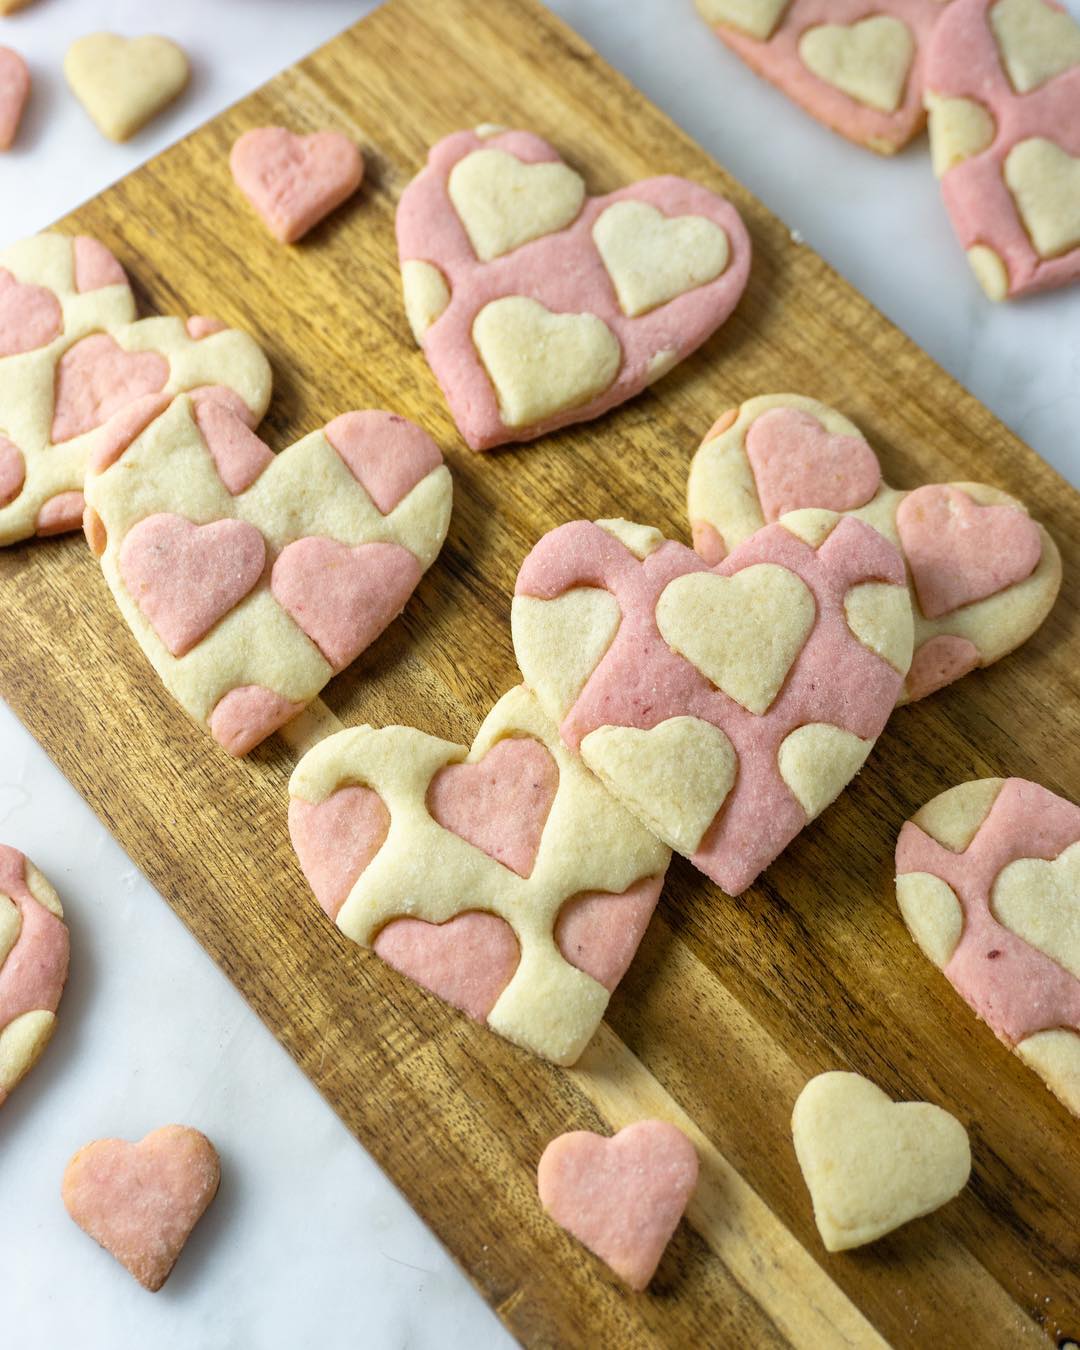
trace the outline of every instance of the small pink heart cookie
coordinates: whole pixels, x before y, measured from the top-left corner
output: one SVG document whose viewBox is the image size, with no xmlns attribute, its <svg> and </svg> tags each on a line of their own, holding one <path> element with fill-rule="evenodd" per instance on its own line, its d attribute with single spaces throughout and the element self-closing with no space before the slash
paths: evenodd
<svg viewBox="0 0 1080 1350">
<path fill-rule="evenodd" d="M 862 522 L 821 511 L 789 514 L 745 541 L 711 570 L 696 553 L 650 529 L 624 521 L 572 522 L 546 534 L 523 562 L 511 615 L 515 652 L 525 680 L 559 728 L 562 740 L 655 833 L 731 894 L 739 894 L 832 801 L 862 766 L 899 695 L 912 651 L 912 622 L 901 559 L 892 544 Z"/>
<path fill-rule="evenodd" d="M 400 612 L 446 537 L 451 505 L 451 481 L 438 448 L 418 427 L 388 412 L 346 413 L 276 456 L 222 399 L 205 394 L 172 400 L 155 394 L 128 406 L 110 422 L 94 453 L 86 483 L 86 534 L 126 619 L 170 691 L 230 754 L 243 755 L 300 711 L 336 673 L 352 662 Z"/>
<path fill-rule="evenodd" d="M 233 145 L 229 163 L 234 180 L 274 236 L 285 244 L 297 241 L 358 189 L 363 176 L 363 159 L 356 145 L 340 132 L 322 131 L 301 137 L 281 126 L 268 126 L 247 130 Z"/>
<path fill-rule="evenodd" d="M 0 46 L 0 151 L 9 149 L 13 143 L 31 88 L 31 80 L 29 70 L 23 57 L 12 49 Z"/>
<path fill-rule="evenodd" d="M 943 6 L 936 0 L 696 0 L 698 10 L 719 36 L 755 72 L 770 81 L 822 123 L 856 143 L 883 154 L 893 154 L 920 132 L 926 118 L 922 104 L 923 76 L 927 45 Z"/>
<path fill-rule="evenodd" d="M 934 798 L 902 827 L 896 850 L 897 892 L 901 913 L 916 942 L 982 1020 L 1039 1075 L 1071 1111 L 1080 1116 L 1080 808 L 1035 783 L 1019 779 L 985 779 L 965 783 Z"/>
<path fill-rule="evenodd" d="M 901 702 L 920 698 L 1012 651 L 1034 633 L 1050 611 L 1061 583 L 1061 559 L 1055 544 L 1019 501 L 987 485 L 967 483 L 925 485 L 911 492 L 894 489 L 882 480 L 876 454 L 853 423 L 822 403 L 793 394 L 756 397 L 723 415 L 707 434 L 691 465 L 687 503 L 697 550 L 711 564 L 786 510 L 823 509 L 845 512 L 869 522 L 901 550 L 906 560 L 915 628 L 915 650 Z"/>
<path fill-rule="evenodd" d="M 55 1029 L 55 1015 L 68 974 L 69 940 L 58 895 L 40 872 L 16 849 L 0 843 L 0 1105 L 40 1056 Z"/>
<path fill-rule="evenodd" d="M 406 727 L 356 728 L 329 737 L 304 755 L 290 782 L 289 830 L 302 868 L 322 908 L 344 933 L 423 986 L 514 1042 L 556 1063 L 573 1064 L 600 1023 L 610 995 L 637 949 L 662 887 L 670 853 L 630 816 L 559 742 L 555 728 L 525 688 L 508 692 L 491 710 L 470 750 Z M 423 882 L 418 884 L 417 859 L 423 859 Z"/>
<path fill-rule="evenodd" d="M 929 45 L 925 83 L 933 163 L 952 224 L 975 275 L 990 299 L 999 300 L 1065 284 L 1080 278 L 1080 26 L 1056 0 L 954 0 L 945 9 Z"/>
<path fill-rule="evenodd" d="M 538 1167 L 538 1189 L 541 1203 L 552 1219 L 606 1263 L 632 1290 L 643 1291 L 648 1285 L 696 1187 L 700 1165 L 693 1145 L 677 1127 L 661 1120 L 644 1120 L 625 1127 L 610 1139 L 584 1130 L 558 1136 L 546 1147 Z"/>
<path fill-rule="evenodd" d="M 750 259 L 749 237 L 733 205 L 693 182 L 670 176 L 649 179 L 600 197 L 587 197 L 584 181 L 547 142 L 528 132 L 484 128 L 450 135 L 431 149 L 427 165 L 405 189 L 397 209 L 397 234 L 407 316 L 465 440 L 475 451 L 534 437 L 600 415 L 641 391 L 701 345 L 728 317 L 745 287 Z"/>
<path fill-rule="evenodd" d="M 155 393 L 166 399 L 181 391 L 211 391 L 255 426 L 269 403 L 272 372 L 261 350 L 249 336 L 211 319 L 150 318 L 134 322 L 134 299 L 122 267 L 105 247 L 91 238 L 44 234 L 25 240 L 0 253 L 0 545 L 78 529 L 84 512 L 83 484 L 89 460 L 96 454 L 111 418 L 130 404 Z"/>
<path fill-rule="evenodd" d="M 136 1144 L 120 1139 L 101 1139 L 85 1145 L 69 1161 L 63 1177 L 62 1198 L 72 1220 L 125 1267 L 144 1288 L 154 1293 L 164 1285 L 193 1229 L 216 1195 L 220 1184 L 220 1160 L 208 1137 L 188 1126 L 170 1125 L 152 1131 Z"/>
</svg>

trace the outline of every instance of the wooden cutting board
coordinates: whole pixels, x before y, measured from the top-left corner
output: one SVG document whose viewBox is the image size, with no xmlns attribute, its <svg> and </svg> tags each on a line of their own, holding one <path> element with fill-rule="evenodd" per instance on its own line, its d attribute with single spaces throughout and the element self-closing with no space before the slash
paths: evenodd
<svg viewBox="0 0 1080 1350">
<path fill-rule="evenodd" d="M 1011 659 L 895 716 L 859 781 L 736 902 L 676 858 L 657 916 L 597 1038 L 576 1071 L 558 1071 L 479 1029 L 345 940 L 316 909 L 288 846 L 285 786 L 296 755 L 277 737 L 244 762 L 232 762 L 171 703 L 120 621 L 96 564 L 79 538 L 30 545 L 0 554 L 0 692 L 448 1247 L 515 1335 L 527 1345 L 826 1346 L 1012 1347 L 1080 1333 L 1080 1125 L 972 1015 L 906 936 L 893 897 L 891 851 L 902 820 L 943 787 L 976 775 L 1020 774 L 1080 800 L 1077 589 L 1080 497 L 621 78 L 534 0 L 396 0 L 60 223 L 102 238 L 129 268 L 148 310 L 215 314 L 259 337 L 273 361 L 277 389 L 264 433 L 277 449 L 349 407 L 386 406 L 416 419 L 444 445 L 455 476 L 456 506 L 448 544 L 400 621 L 326 691 L 326 703 L 344 724 L 402 722 L 468 742 L 490 704 L 517 680 L 507 623 L 515 569 L 537 537 L 569 516 L 627 515 L 685 540 L 684 481 L 692 450 L 719 411 L 756 393 L 793 390 L 819 397 L 855 418 L 879 449 L 891 483 L 980 478 L 1021 495 L 1059 541 L 1066 564 L 1066 590 L 1042 631 Z M 487 119 L 530 128 L 553 140 L 598 192 L 658 171 L 684 173 L 732 197 L 751 229 L 755 253 L 750 285 L 731 322 L 696 356 L 614 415 L 524 448 L 478 457 L 464 448 L 402 316 L 393 235 L 394 204 L 436 138 Z M 955 1112 L 972 1132 L 972 1185 L 947 1209 L 857 1253 L 825 1255 L 790 1145 L 789 1112 L 808 1076 L 835 1067 L 865 1072 L 895 1097 L 932 1100 Z M 630 1296 L 540 1212 L 533 1170 L 547 1140 L 570 1127 L 606 1130 L 651 1113 L 684 1123 L 702 1150 L 703 1184 L 648 1296 Z M 265 122 L 344 129 L 362 143 L 370 170 L 361 196 L 294 249 L 273 244 L 232 188 L 226 155 L 240 131 Z"/>
</svg>

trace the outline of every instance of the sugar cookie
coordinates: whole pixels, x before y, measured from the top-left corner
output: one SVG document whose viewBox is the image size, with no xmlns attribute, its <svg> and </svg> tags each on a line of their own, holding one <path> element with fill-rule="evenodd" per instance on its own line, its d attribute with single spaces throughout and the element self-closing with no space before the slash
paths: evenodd
<svg viewBox="0 0 1080 1350">
<path fill-rule="evenodd" d="M 130 39 L 106 32 L 98 32 L 76 40 L 69 48 L 64 61 L 64 73 L 70 88 L 104 136 L 118 142 L 126 141 L 177 97 L 186 87 L 189 77 L 188 59 L 182 49 L 169 39 L 152 35 Z"/>
<path fill-rule="evenodd" d="M 230 154 L 230 168 L 235 181 L 273 235 L 284 244 L 297 241 L 358 189 L 363 176 L 363 159 L 356 145 L 339 131 L 322 131 L 301 137 L 278 125 L 250 129 L 237 139 Z"/>
</svg>

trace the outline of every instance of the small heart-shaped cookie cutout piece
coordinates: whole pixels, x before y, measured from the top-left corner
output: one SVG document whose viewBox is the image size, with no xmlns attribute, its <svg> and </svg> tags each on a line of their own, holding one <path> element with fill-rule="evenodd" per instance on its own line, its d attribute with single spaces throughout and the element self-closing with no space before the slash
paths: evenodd
<svg viewBox="0 0 1080 1350">
<path fill-rule="evenodd" d="M 10 271 L 0 267 L 0 358 L 35 350 L 48 344 L 62 331 L 63 319 L 61 307 L 53 292 L 44 287 L 20 283 Z"/>
<path fill-rule="evenodd" d="M 551 1218 L 605 1262 L 630 1288 L 641 1291 L 648 1285 L 697 1185 L 699 1166 L 696 1151 L 686 1135 L 675 1126 L 660 1120 L 643 1120 L 628 1126 L 609 1139 L 584 1130 L 561 1135 L 547 1146 L 538 1166 L 538 1189 L 541 1202 Z"/>
<path fill-rule="evenodd" d="M 1052 861 L 1032 858 L 1023 858 L 1008 864 L 999 874 L 992 887 L 990 905 L 994 918 L 1023 940 L 1044 953 L 1080 981 L 1080 844 L 1074 844 Z"/>
<path fill-rule="evenodd" d="M 907 1222 L 935 1210 L 958 1194 L 968 1180 L 971 1162 L 967 1132 L 947 1111 L 926 1103 L 895 1103 L 873 1083 L 855 1073 L 829 1072 L 812 1079 L 798 1097 L 791 1121 L 796 1154 L 813 1202 L 815 1219 L 827 1250 L 842 1251 L 871 1242 Z"/>
<path fill-rule="evenodd" d="M 486 263 L 532 240 L 567 227 L 579 215 L 586 191 L 582 178 L 559 160 L 526 163 L 507 151 L 494 147 L 475 150 L 456 162 L 448 177 L 448 194 L 478 258 Z"/>
<path fill-rule="evenodd" d="M 51 439 L 56 443 L 71 439 L 102 425 L 128 404 L 163 389 L 169 377 L 169 363 L 160 353 L 148 351 L 125 351 L 109 334 L 97 333 L 80 340 L 65 352 L 57 366 Z"/>
<path fill-rule="evenodd" d="M 194 1228 L 219 1190 L 220 1164 L 216 1150 L 203 1133 L 186 1126 L 170 1125 L 153 1131 L 136 1144 L 120 1139 L 98 1140 L 83 1147 L 73 1157 L 65 1170 L 62 1191 L 64 1203 L 73 1221 L 120 1262 L 147 1289 L 154 1292 L 162 1287 Z"/>
<path fill-rule="evenodd" d="M 520 959 L 520 948 L 509 923 L 495 915 L 469 910 L 439 925 L 410 917 L 393 920 L 380 931 L 373 944 L 376 954 L 399 972 L 480 1022 L 485 1020 L 513 976 Z"/>
<path fill-rule="evenodd" d="M 0 46 L 0 151 L 7 150 L 13 143 L 30 90 L 31 82 L 28 68 L 23 58 L 12 49 Z"/>
<path fill-rule="evenodd" d="M 808 28 L 799 40 L 798 51 L 803 62 L 812 73 L 861 104 L 884 113 L 896 112 L 903 100 L 905 88 L 915 53 L 915 42 L 908 24 L 890 15 L 874 15 L 850 25 L 826 24 Z"/>
<path fill-rule="evenodd" d="M 756 418 L 746 434 L 745 443 L 765 521 L 771 522 L 788 512 L 806 508 L 817 508 L 840 512 L 857 508 L 871 501 L 881 482 L 880 468 L 875 454 L 863 438 L 830 433 L 813 415 L 794 408 L 773 408 Z"/>
<path fill-rule="evenodd" d="M 100 31 L 78 39 L 70 47 L 64 59 L 64 73 L 70 87 L 99 129 L 109 139 L 124 142 L 180 94 L 188 83 L 189 71 L 187 57 L 179 46 L 163 37 L 150 35 L 130 39 Z"/>
<path fill-rule="evenodd" d="M 629 317 L 637 317 L 721 275 L 731 255 L 727 236 L 721 227 L 702 216 L 668 217 L 645 201 L 621 200 L 606 208 L 593 224 L 593 238 L 616 291 L 621 309 Z"/>
<path fill-rule="evenodd" d="M 364 165 L 360 151 L 348 137 L 336 131 L 321 131 L 300 137 L 282 126 L 267 126 L 248 130 L 234 143 L 230 156 L 230 169 L 237 184 L 275 237 L 284 243 L 294 243 L 356 191 L 362 181 Z"/>
</svg>

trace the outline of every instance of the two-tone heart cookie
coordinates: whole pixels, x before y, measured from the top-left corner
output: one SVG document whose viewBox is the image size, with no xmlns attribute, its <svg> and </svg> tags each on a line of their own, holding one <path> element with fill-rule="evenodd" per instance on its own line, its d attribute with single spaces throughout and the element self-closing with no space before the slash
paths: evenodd
<svg viewBox="0 0 1080 1350">
<path fill-rule="evenodd" d="M 462 436 L 475 451 L 534 438 L 551 430 L 598 416 L 642 390 L 702 344 L 728 317 L 745 287 L 750 259 L 749 237 L 734 206 L 698 184 L 671 175 L 648 179 L 603 196 L 588 197 L 585 181 L 548 143 L 529 132 L 482 128 L 450 135 L 432 148 L 427 165 L 403 192 L 397 211 L 397 235 L 407 313 L 413 332 L 441 386 Z"/>
<path fill-rule="evenodd" d="M 717 420 L 694 457 L 688 483 L 688 508 L 697 550 L 713 564 L 757 530 L 787 512 L 812 507 L 847 513 L 867 521 L 894 543 L 906 559 L 915 629 L 915 652 L 900 701 L 916 700 L 1011 652 L 1035 632 L 1052 608 L 1061 583 L 1061 558 L 1054 541 L 1015 498 L 988 485 L 969 483 L 932 484 L 907 492 L 884 483 L 876 455 L 856 426 L 841 414 L 815 400 L 795 395 L 769 395 L 752 399 Z"/>
<path fill-rule="evenodd" d="M 573 522 L 546 534 L 521 565 L 512 610 L 513 639 L 519 667 L 568 746 L 656 834 L 731 894 L 738 894 L 832 801 L 859 770 L 892 710 L 912 655 L 912 621 L 900 555 L 882 535 L 861 521 L 814 511 L 795 513 L 758 532 L 712 569 L 693 551 L 653 530 L 621 521 Z"/>
<path fill-rule="evenodd" d="M 928 41 L 943 7 L 940 0 L 696 0 L 698 10 L 725 44 L 735 51 L 751 69 L 784 92 L 812 116 L 848 139 L 883 154 L 893 154 L 919 133 L 926 121 L 922 101 L 925 55 Z"/>
<path fill-rule="evenodd" d="M 275 456 L 235 413 L 213 398 L 151 396 L 127 407 L 109 423 L 95 449 L 86 480 L 86 533 L 126 621 L 171 693 L 232 754 L 241 756 L 302 710 L 334 674 L 352 662 L 395 618 L 441 547 L 450 520 L 451 477 L 434 442 L 415 425 L 387 412 L 347 412 Z"/>
<path fill-rule="evenodd" d="M 1044 0 L 954 0 L 947 7 L 929 45 L 925 83 L 933 163 L 952 224 L 975 275 L 988 296 L 996 301 L 1080 279 L 1080 26 L 1062 5 Z"/>
<path fill-rule="evenodd" d="M 129 402 L 155 393 L 167 398 L 182 391 L 213 389 L 254 427 L 267 409 L 272 385 L 270 366 L 258 345 L 247 335 L 202 316 L 187 319 L 159 317 L 135 321 L 135 301 L 122 267 L 105 247 L 89 237 L 72 238 L 52 233 L 29 238 L 0 253 L 0 545 L 77 529 L 82 522 L 84 473 L 108 420 Z"/>
<path fill-rule="evenodd" d="M 55 1015 L 68 973 L 69 937 L 56 891 L 20 851 L 0 843 L 0 1106 L 21 1078 L 33 1067 L 52 1035 L 56 1020 Z"/>
<path fill-rule="evenodd" d="M 599 1024 L 612 991 L 629 965 L 658 899 L 670 853 L 629 815 L 560 743 L 557 731 L 529 691 L 519 687 L 505 694 L 488 714 L 470 750 L 405 726 L 348 729 L 323 740 L 303 757 L 290 780 L 290 832 L 300 863 L 322 908 L 343 932 L 403 973 L 508 1039 L 556 1063 L 571 1064 L 579 1057 Z"/>
<path fill-rule="evenodd" d="M 1037 784 L 1016 778 L 975 780 L 946 791 L 925 805 L 901 830 L 896 850 L 897 894 L 903 918 L 921 949 L 990 1029 L 1040 1076 L 1069 1109 L 1080 1116 L 1080 808 Z"/>
</svg>

